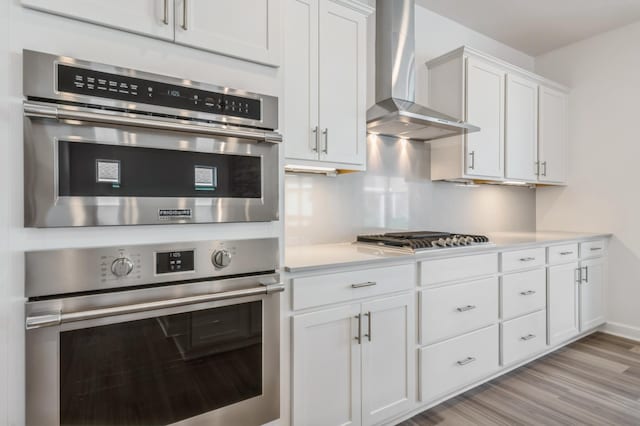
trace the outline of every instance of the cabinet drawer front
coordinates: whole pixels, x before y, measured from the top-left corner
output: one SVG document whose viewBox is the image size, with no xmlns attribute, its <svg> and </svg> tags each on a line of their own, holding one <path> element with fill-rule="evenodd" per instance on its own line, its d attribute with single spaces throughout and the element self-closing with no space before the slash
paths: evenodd
<svg viewBox="0 0 640 426">
<path fill-rule="evenodd" d="M 498 259 L 496 253 L 489 254 L 432 260 L 421 262 L 421 272 L 420 285 L 425 286 L 451 281 L 455 281 L 487 275 L 491 275 L 497 273 L 498 269 Z"/>
<path fill-rule="evenodd" d="M 499 368 L 499 327 L 495 325 L 434 345 L 420 349 L 420 401 L 425 402 L 434 400 L 492 374 Z"/>
<path fill-rule="evenodd" d="M 502 365 L 509 365 L 518 361 L 521 361 L 542 351 L 546 348 L 546 309 L 520 318 L 502 323 Z"/>
<path fill-rule="evenodd" d="M 293 309 L 296 310 L 368 297 L 411 289 L 415 287 L 415 264 L 397 266 L 321 275 L 293 279 Z"/>
<path fill-rule="evenodd" d="M 531 249 L 507 252 L 502 253 L 502 271 L 506 272 L 537 267 L 545 265 L 546 255 L 544 247 Z"/>
<path fill-rule="evenodd" d="M 605 240 L 599 240 L 595 241 L 584 242 L 580 244 L 580 257 L 584 259 L 587 258 L 599 257 L 605 255 L 607 249 Z"/>
<path fill-rule="evenodd" d="M 498 277 L 493 277 L 486 279 L 432 289 L 423 290 L 420 295 L 420 327 L 421 343 L 425 345 L 459 335 L 498 322 Z"/>
<path fill-rule="evenodd" d="M 546 269 L 535 270 L 513 274 L 503 276 L 501 284 L 501 297 L 502 319 L 510 319 L 545 308 L 546 304 Z"/>
<path fill-rule="evenodd" d="M 574 261 L 578 258 L 578 244 L 569 244 L 567 245 L 548 247 L 548 263 L 551 264 L 566 263 Z"/>
</svg>

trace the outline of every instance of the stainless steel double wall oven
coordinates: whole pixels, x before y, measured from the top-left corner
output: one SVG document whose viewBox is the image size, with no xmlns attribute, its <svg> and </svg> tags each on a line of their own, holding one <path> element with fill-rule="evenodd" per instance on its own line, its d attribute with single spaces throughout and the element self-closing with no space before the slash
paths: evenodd
<svg viewBox="0 0 640 426">
<path fill-rule="evenodd" d="M 278 150 L 281 137 L 275 130 L 278 126 L 278 100 L 274 97 L 59 56 L 24 50 L 25 227 L 41 227 L 268 221 L 278 219 Z"/>
</svg>

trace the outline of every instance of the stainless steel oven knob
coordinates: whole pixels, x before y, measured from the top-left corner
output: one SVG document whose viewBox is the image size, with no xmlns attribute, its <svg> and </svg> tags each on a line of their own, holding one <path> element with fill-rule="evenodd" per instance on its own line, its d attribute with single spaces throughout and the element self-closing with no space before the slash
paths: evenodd
<svg viewBox="0 0 640 426">
<path fill-rule="evenodd" d="M 232 257 L 228 250 L 222 249 L 224 250 L 218 250 L 213 252 L 211 260 L 214 266 L 221 269 L 227 267 L 231 263 Z"/>
<path fill-rule="evenodd" d="M 114 275 L 118 277 L 125 277 L 131 273 L 134 267 L 133 262 L 129 259 L 124 257 L 122 258 L 118 258 L 113 261 L 111 266 L 111 270 Z"/>
</svg>

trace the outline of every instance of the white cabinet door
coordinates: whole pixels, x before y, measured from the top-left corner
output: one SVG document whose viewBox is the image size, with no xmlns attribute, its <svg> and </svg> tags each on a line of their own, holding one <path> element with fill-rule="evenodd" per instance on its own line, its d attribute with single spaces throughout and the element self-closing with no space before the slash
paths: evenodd
<svg viewBox="0 0 640 426">
<path fill-rule="evenodd" d="M 598 258 L 581 262 L 582 270 L 582 282 L 580 286 L 580 331 L 586 331 L 602 324 L 605 322 L 605 294 L 604 290 L 605 280 L 605 262 L 604 258 Z"/>
<path fill-rule="evenodd" d="M 363 320 L 362 367 L 362 397 L 363 425 L 379 424 L 386 419 L 410 410 L 415 401 L 416 353 L 414 349 L 415 337 L 414 299 L 412 293 L 362 304 Z"/>
<path fill-rule="evenodd" d="M 362 13 L 328 0 L 320 2 L 320 54 L 319 61 L 320 125 L 321 129 L 320 142 L 320 159 L 329 162 L 361 165 L 365 164 L 366 138 L 366 18 Z"/>
<path fill-rule="evenodd" d="M 284 82 L 285 97 L 290 102 L 284 102 L 285 130 L 285 156 L 292 159 L 315 160 L 319 159 L 318 148 L 319 139 L 318 114 L 318 57 L 319 53 L 318 30 L 319 0 L 286 0 L 285 29 Z"/>
<path fill-rule="evenodd" d="M 578 275 L 578 263 L 574 262 L 563 265 L 548 267 L 548 340 L 549 345 L 554 345 L 559 344 L 579 334 L 578 285 L 577 281 Z"/>
<path fill-rule="evenodd" d="M 173 0 L 139 0 L 133 1 L 125 0 L 21 0 L 24 6 L 68 17 L 132 32 L 168 40 L 174 40 L 174 32 L 173 19 L 174 13 Z"/>
<path fill-rule="evenodd" d="M 466 121 L 481 128 L 479 132 L 471 133 L 466 136 L 466 175 L 471 177 L 502 178 L 504 174 L 504 102 L 505 72 L 498 68 L 489 65 L 479 60 L 468 58 L 466 65 Z"/>
<path fill-rule="evenodd" d="M 178 43 L 242 59 L 272 66 L 280 66 L 281 24 L 280 0 L 175 0 L 176 14 L 175 39 Z"/>
<path fill-rule="evenodd" d="M 355 338 L 358 334 L 358 321 L 355 317 L 360 314 L 360 305 L 348 306 L 295 316 L 293 320 L 293 425 L 320 426 L 357 425 L 361 424 L 361 346 Z"/>
<path fill-rule="evenodd" d="M 508 74 L 506 86 L 506 110 L 505 117 L 506 123 L 505 146 L 505 178 L 512 180 L 535 182 L 537 178 L 538 130 L 538 85 L 530 80 Z"/>
<path fill-rule="evenodd" d="M 568 148 L 568 95 L 555 90 L 541 86 L 539 90 L 539 152 L 540 170 L 539 181 L 551 183 L 565 183 L 567 178 Z"/>
</svg>

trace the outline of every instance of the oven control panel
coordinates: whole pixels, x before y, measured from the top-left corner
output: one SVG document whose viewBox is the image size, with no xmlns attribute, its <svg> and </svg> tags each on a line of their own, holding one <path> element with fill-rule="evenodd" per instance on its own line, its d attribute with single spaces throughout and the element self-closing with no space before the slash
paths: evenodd
<svg viewBox="0 0 640 426">
<path fill-rule="evenodd" d="M 259 99 L 250 98 L 203 90 L 196 88 L 171 84 L 77 67 L 57 63 L 57 91 L 132 102 L 137 102 L 159 106 L 202 112 L 261 121 L 262 117 L 261 103 Z"/>
<path fill-rule="evenodd" d="M 183 272 L 190 272 L 194 271 L 194 250 L 186 250 L 182 251 L 178 251 L 160 252 L 156 253 L 156 274 L 161 274 Z"/>
</svg>

